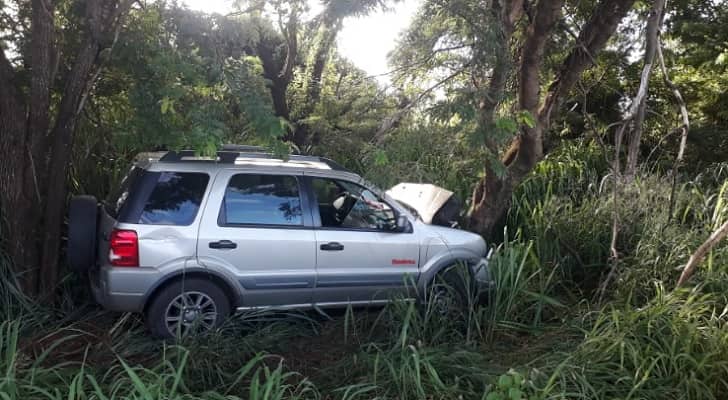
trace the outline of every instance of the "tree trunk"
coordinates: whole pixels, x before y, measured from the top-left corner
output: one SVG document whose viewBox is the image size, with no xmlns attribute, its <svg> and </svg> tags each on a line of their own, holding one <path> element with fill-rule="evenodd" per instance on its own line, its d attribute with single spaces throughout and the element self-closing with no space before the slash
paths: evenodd
<svg viewBox="0 0 728 400">
<path fill-rule="evenodd" d="M 275 114 L 287 120 L 290 118 L 290 113 L 286 93 L 292 77 L 283 74 L 281 65 L 278 63 L 274 54 L 275 50 L 275 44 L 263 39 L 257 44 L 257 51 L 263 66 L 263 74 L 266 79 L 270 80 L 272 84 L 270 88 Z"/>
<path fill-rule="evenodd" d="M 672 175 L 673 181 L 671 186 L 670 203 L 668 214 L 668 221 L 672 219 L 675 205 L 675 198 L 678 180 L 678 172 L 683 163 L 684 155 L 687 143 L 687 139 L 690 127 L 690 120 L 687 106 L 681 93 L 678 87 L 670 78 L 663 56 L 661 43 L 658 36 L 657 51 L 657 55 L 665 84 L 670 88 L 677 103 L 681 114 L 682 124 L 679 129 L 681 134 L 679 147 L 673 167 Z"/>
<path fill-rule="evenodd" d="M 84 100 L 99 67 L 99 54 L 104 40 L 111 34 L 117 34 L 121 19 L 131 5 L 131 0 L 109 0 L 83 3 L 86 13 L 83 40 L 62 92 L 54 93 L 53 83 L 56 67 L 53 58 L 55 53 L 54 14 L 51 2 L 44 0 L 33 0 L 31 21 L 31 51 L 26 60 L 31 72 L 30 88 L 26 99 L 18 83 L 19 75 L 7 59 L 4 52 L 0 50 L 0 84 L 3 94 L 0 98 L 0 124 L 4 139 L 0 145 L 0 182 L 4 190 L 0 194 L 1 211 L 7 223 L 7 230 L 4 234 L 13 267 L 26 293 L 45 301 L 51 301 L 58 281 L 58 263 L 65 203 L 67 190 L 66 181 L 74 129 Z M 59 98 L 58 104 L 50 104 L 53 98 Z M 49 129 L 51 121 L 55 121 L 53 129 Z"/>
<path fill-rule="evenodd" d="M 493 158 L 498 156 L 498 145 L 489 134 L 495 127 L 495 111 L 502 100 L 509 74 L 511 70 L 511 60 L 509 47 L 515 24 L 521 17 L 523 10 L 523 0 L 512 0 L 502 5 L 499 1 L 492 1 L 492 8 L 493 20 L 498 21 L 500 29 L 497 33 L 499 52 L 497 56 L 487 88 L 479 105 L 479 127 L 484 131 L 485 145 Z M 498 177 L 493 166 L 493 159 L 485 162 L 485 178 L 478 183 L 473 190 L 471 206 L 468 212 L 468 224 L 469 229 L 480 232 L 489 240 L 493 239 L 496 228 L 510 206 L 511 200 L 507 187 L 510 183 Z"/>
<path fill-rule="evenodd" d="M 81 50 L 71 72 L 64 90 L 64 95 L 60 105 L 56 123 L 51 135 L 53 139 L 52 146 L 52 151 L 49 158 L 49 174 L 47 184 L 46 200 L 43 218 L 45 229 L 43 235 L 42 255 L 40 275 L 40 293 L 50 293 L 56 285 L 58 278 L 57 262 L 59 258 L 61 235 L 67 192 L 67 172 L 72 148 L 73 136 L 84 94 L 88 91 L 89 77 L 93 76 L 97 66 L 97 56 L 101 46 L 98 41 L 92 40 Z"/>
<path fill-rule="evenodd" d="M 601 0 L 594 10 L 590 19 L 579 34 L 576 44 L 562 64 L 541 105 L 540 87 L 541 89 L 540 73 L 542 69 L 545 47 L 552 31 L 559 18 L 563 1 L 547 1 L 543 0 L 538 2 L 535 13 L 526 30 L 526 38 L 520 55 L 519 80 L 519 107 L 535 116 L 535 126 L 525 127 L 504 158 L 506 169 L 505 176 L 499 177 L 487 164 L 485 168 L 486 173 L 482 181 L 476 185 L 468 215 L 468 226 L 487 237 L 493 237 L 500 221 L 503 221 L 510 205 L 513 190 L 544 156 L 543 141 L 550 124 L 552 114 L 566 97 L 585 69 L 593 63 L 596 56 L 616 30 L 619 23 L 633 6 L 634 0 Z M 487 130 L 488 118 L 481 120 L 481 124 Z"/>
<path fill-rule="evenodd" d="M 665 0 L 654 0 L 650 13 L 647 24 L 645 41 L 646 45 L 643 66 L 643 79 L 640 86 L 640 95 L 634 99 L 637 103 L 637 111 L 631 122 L 632 128 L 629 138 L 628 146 L 627 159 L 625 169 L 625 178 L 629 181 L 633 180 L 636 172 L 640 151 L 641 138 L 646 110 L 649 84 L 649 77 L 655 61 L 655 57 L 658 45 L 658 35 L 663 20 Z"/>
</svg>

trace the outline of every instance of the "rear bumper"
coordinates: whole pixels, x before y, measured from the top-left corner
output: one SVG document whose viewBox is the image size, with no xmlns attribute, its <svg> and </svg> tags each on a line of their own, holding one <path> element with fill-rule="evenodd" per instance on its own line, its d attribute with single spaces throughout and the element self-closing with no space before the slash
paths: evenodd
<svg viewBox="0 0 728 400">
<path fill-rule="evenodd" d="M 90 272 L 90 281 L 94 298 L 104 308 L 112 311 L 129 312 L 139 312 L 143 311 L 145 301 L 148 293 L 160 278 L 159 272 L 153 268 L 131 268 L 103 266 Z"/>
</svg>

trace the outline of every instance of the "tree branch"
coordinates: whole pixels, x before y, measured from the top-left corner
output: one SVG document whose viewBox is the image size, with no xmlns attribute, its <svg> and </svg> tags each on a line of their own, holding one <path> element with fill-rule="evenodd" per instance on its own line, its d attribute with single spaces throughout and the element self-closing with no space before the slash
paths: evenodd
<svg viewBox="0 0 728 400">
<path fill-rule="evenodd" d="M 540 98 L 539 94 L 540 88 L 540 68 L 543 58 L 547 40 L 561 13 L 561 9 L 564 2 L 563 0 L 554 0 L 552 1 L 539 1 L 536 9 L 533 23 L 529 25 L 522 53 L 521 67 L 519 73 L 519 87 L 520 85 L 519 97 L 520 109 L 529 111 L 536 116 Z"/>
<path fill-rule="evenodd" d="M 679 89 L 670 78 L 664 59 L 661 42 L 658 36 L 657 55 L 665 84 L 671 89 L 679 107 L 682 120 L 682 125 L 680 129 L 682 133 L 679 150 L 677 157 L 677 162 L 682 164 L 687 139 L 690 126 L 690 122 L 689 115 L 685 101 Z"/>
<path fill-rule="evenodd" d="M 387 137 L 387 133 L 417 104 L 424 98 L 436 89 L 454 78 L 465 71 L 471 64 L 467 64 L 437 82 L 422 92 L 414 99 L 408 103 L 394 114 L 386 118 L 382 123 L 372 139 L 372 143 L 376 145 L 381 145 Z"/>
<path fill-rule="evenodd" d="M 550 85 L 546 99 L 538 115 L 538 119 L 548 126 L 553 110 L 557 108 L 582 74 L 584 70 L 590 66 L 594 59 L 603 48 L 608 40 L 614 33 L 620 22 L 632 7 L 636 0 L 601 0 L 588 22 L 584 25 L 577 39 L 577 45 L 571 51 L 563 63 L 555 79 Z"/>
<path fill-rule="evenodd" d="M 670 88 L 678 104 L 680 110 L 682 121 L 682 125 L 677 129 L 681 134 L 680 144 L 673 168 L 672 175 L 673 180 L 671 189 L 669 210 L 668 213 L 668 223 L 672 218 L 675 205 L 675 196 L 677 188 L 678 176 L 679 169 L 683 162 L 684 154 L 686 147 L 688 134 L 690 127 L 690 122 L 689 115 L 685 101 L 679 89 L 670 78 L 664 59 L 660 38 L 658 35 L 657 42 L 657 54 L 659 61 L 665 84 Z"/>
<path fill-rule="evenodd" d="M 551 0 L 549 1 L 539 1 L 536 8 L 533 22 L 529 26 L 526 33 L 526 37 L 521 54 L 521 59 L 519 73 L 519 90 L 518 99 L 520 109 L 529 112 L 534 116 L 538 115 L 537 110 L 541 100 L 540 91 L 541 84 L 540 75 L 545 50 L 548 39 L 561 14 L 561 10 L 564 0 Z M 532 127 L 525 127 L 519 141 L 518 149 L 515 160 L 509 166 L 509 172 L 519 180 L 543 157 L 543 135 L 548 125 L 548 121 L 539 121 Z"/>
<path fill-rule="evenodd" d="M 691 256 L 687 263 L 678 280 L 676 287 L 682 287 L 693 274 L 695 270 L 707 253 L 724 238 L 728 235 L 728 221 L 727 221 L 715 231 L 709 237 Z"/>
</svg>

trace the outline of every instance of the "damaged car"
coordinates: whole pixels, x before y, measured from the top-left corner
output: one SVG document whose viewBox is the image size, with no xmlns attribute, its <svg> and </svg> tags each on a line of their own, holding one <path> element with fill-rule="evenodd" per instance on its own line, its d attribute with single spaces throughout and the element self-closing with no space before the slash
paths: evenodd
<svg viewBox="0 0 728 400">
<path fill-rule="evenodd" d="M 75 196 L 70 205 L 68 247 L 69 265 L 90 277 L 94 298 L 108 310 L 143 313 L 148 328 L 155 336 L 172 337 L 209 331 L 220 325 L 231 313 L 255 309 L 305 309 L 384 304 L 395 298 L 427 299 L 436 281 L 457 266 L 466 266 L 465 271 L 478 291 L 489 286 L 485 241 L 482 236 L 452 227 L 460 206 L 450 191 L 431 185 L 403 183 L 383 193 L 352 172 L 327 158 L 295 155 L 283 158 L 249 146 L 226 146 L 213 157 L 200 157 L 190 150 L 142 154 L 112 197 L 102 202 L 91 196 Z"/>
</svg>

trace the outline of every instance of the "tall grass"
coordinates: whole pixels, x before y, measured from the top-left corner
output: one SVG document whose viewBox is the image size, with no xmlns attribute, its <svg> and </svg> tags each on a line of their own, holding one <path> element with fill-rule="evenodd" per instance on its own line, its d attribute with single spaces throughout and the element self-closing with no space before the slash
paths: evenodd
<svg viewBox="0 0 728 400">
<path fill-rule="evenodd" d="M 310 382 L 296 373 L 285 371 L 280 359 L 260 354 L 249 357 L 239 353 L 241 367 L 230 370 L 225 365 L 205 364 L 203 368 L 211 368 L 219 376 L 224 378 L 217 387 L 209 387 L 198 380 L 200 365 L 193 362 L 190 350 L 182 346 L 162 347 L 158 360 L 148 366 L 134 365 L 118 357 L 107 365 L 99 366 L 88 364 L 85 359 L 79 362 L 50 362 L 54 349 L 74 337 L 68 336 L 59 338 L 40 354 L 31 358 L 21 347 L 22 324 L 18 321 L 7 321 L 0 324 L 0 396 L 3 400 L 27 399 L 142 399 L 146 400 L 167 399 L 224 399 L 228 400 L 247 399 L 273 400 L 278 399 L 317 399 L 320 395 Z"/>
<path fill-rule="evenodd" d="M 497 330 L 537 330 L 543 321 L 544 317 L 552 316 L 565 306 L 552 295 L 556 268 L 549 271 L 543 268 L 533 252 L 532 243 L 525 243 L 505 241 L 496 251 L 490 261 L 491 275 L 495 286 L 489 292 L 488 304 L 483 310 L 487 320 L 485 338 L 489 341 L 493 341 L 494 335 Z"/>
<path fill-rule="evenodd" d="M 638 399 L 714 399 L 723 398 L 728 391 L 728 311 L 724 294 L 705 294 L 699 289 L 671 293 L 658 286 L 656 296 L 644 307 L 636 309 L 630 307 L 608 308 L 597 313 L 583 342 L 556 370 L 545 390 L 550 398 L 580 398 L 584 399 L 603 398 Z"/>
</svg>

